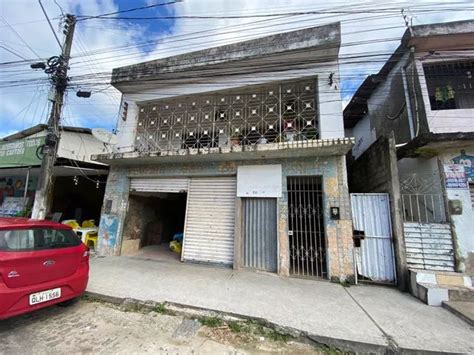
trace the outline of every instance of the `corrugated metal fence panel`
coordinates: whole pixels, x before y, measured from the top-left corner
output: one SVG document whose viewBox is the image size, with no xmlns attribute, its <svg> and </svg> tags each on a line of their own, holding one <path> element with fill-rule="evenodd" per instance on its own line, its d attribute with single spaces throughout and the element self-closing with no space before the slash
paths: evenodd
<svg viewBox="0 0 474 355">
<path fill-rule="evenodd" d="M 130 188 L 132 191 L 145 192 L 163 192 L 176 193 L 188 190 L 189 179 L 185 178 L 132 178 Z"/>
<path fill-rule="evenodd" d="M 277 272 L 277 200 L 274 198 L 243 198 L 243 233 L 244 242 L 243 263 L 245 267 L 258 269 L 273 272 Z"/>
<path fill-rule="evenodd" d="M 454 252 L 450 228 L 449 224 L 434 224 L 412 223 L 404 222 L 404 233 L 408 266 L 414 268 L 430 270 L 435 270 L 454 271 Z"/>
<path fill-rule="evenodd" d="M 393 248 L 390 207 L 388 194 L 351 194 L 351 203 L 354 229 L 364 231 L 365 233 L 365 239 L 361 241 L 360 256 L 360 274 L 375 281 L 392 282 L 396 281 L 395 266 L 395 261 Z"/>
<path fill-rule="evenodd" d="M 236 177 L 220 177 L 218 178 L 192 178 L 189 186 L 187 211 L 183 250 L 183 260 L 193 261 L 233 265 L 234 247 L 235 207 L 236 195 Z"/>
</svg>

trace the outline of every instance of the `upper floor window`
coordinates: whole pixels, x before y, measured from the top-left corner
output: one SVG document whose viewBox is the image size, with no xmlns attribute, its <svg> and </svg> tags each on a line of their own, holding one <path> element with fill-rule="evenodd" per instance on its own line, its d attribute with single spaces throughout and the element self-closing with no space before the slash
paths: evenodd
<svg viewBox="0 0 474 355">
<path fill-rule="evenodd" d="M 474 108 L 474 81 L 473 77 L 474 71 L 474 61 L 457 61 L 455 62 L 449 62 L 426 64 L 423 66 L 428 90 L 431 108 L 433 110 L 441 110 L 464 109 Z"/>
</svg>

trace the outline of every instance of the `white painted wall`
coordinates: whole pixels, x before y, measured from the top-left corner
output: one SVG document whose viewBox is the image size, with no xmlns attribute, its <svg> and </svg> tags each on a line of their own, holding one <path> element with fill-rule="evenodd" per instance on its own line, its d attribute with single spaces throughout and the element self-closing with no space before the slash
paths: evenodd
<svg viewBox="0 0 474 355">
<path fill-rule="evenodd" d="M 237 171 L 237 197 L 255 197 L 264 198 L 281 197 L 282 193 L 282 165 L 251 165 L 249 166 L 238 166 Z"/>
<path fill-rule="evenodd" d="M 137 124 L 139 111 L 136 102 L 125 95 L 123 95 L 123 102 L 128 102 L 128 108 L 125 122 L 122 118 L 124 105 L 122 105 L 120 114 L 118 119 L 117 128 L 117 132 L 116 132 L 119 143 L 114 147 L 118 153 L 134 151 L 135 138 L 137 130 Z"/>
<path fill-rule="evenodd" d="M 107 151 L 102 142 L 98 140 L 90 134 L 73 132 L 65 131 L 61 131 L 61 137 L 58 149 L 58 157 L 91 163 L 100 164 L 91 160 L 91 155 L 98 154 L 105 154 Z"/>
<path fill-rule="evenodd" d="M 274 72 L 262 73 L 258 75 L 250 74 L 233 75 L 228 77 L 222 76 L 207 79 L 205 84 L 186 81 L 178 85 L 157 84 L 155 89 L 138 89 L 123 93 L 123 101 L 128 103 L 128 109 L 127 120 L 118 119 L 117 132 L 120 144 L 116 147 L 119 152 L 133 151 L 138 115 L 137 103 L 210 92 L 231 89 L 253 85 L 266 84 L 307 77 L 318 77 L 318 99 L 320 120 L 320 135 L 322 139 L 337 138 L 344 138 L 344 132 L 339 71 L 337 61 L 317 64 L 308 67 L 280 72 Z M 334 73 L 332 86 L 329 85 L 329 74 Z"/>
<path fill-rule="evenodd" d="M 320 122 L 320 136 L 322 139 L 341 138 L 345 136 L 344 132 L 343 115 L 340 88 L 340 80 L 338 64 L 337 62 L 327 63 L 325 68 L 320 72 L 325 73 L 318 76 L 318 95 Z M 329 83 L 329 75 L 326 73 L 334 73 L 333 83 L 330 87 Z"/>
<path fill-rule="evenodd" d="M 356 159 L 376 141 L 376 133 L 375 128 L 371 128 L 370 124 L 370 120 L 367 114 L 363 119 L 358 122 L 352 129 L 349 134 L 355 138 L 355 144 L 352 150 L 352 154 L 354 157 Z"/>
<path fill-rule="evenodd" d="M 420 83 L 422 92 L 424 107 L 425 109 L 430 132 L 435 133 L 462 132 L 474 132 L 474 109 L 437 110 L 433 111 L 431 109 L 428 91 L 423 69 L 423 64 L 449 60 L 453 61 L 453 56 L 457 53 L 437 51 L 436 57 L 423 59 L 430 54 L 426 52 L 419 52 L 415 54 L 417 69 L 420 74 Z M 474 57 L 474 50 L 469 51 L 464 51 L 461 53 L 464 58 Z"/>
</svg>

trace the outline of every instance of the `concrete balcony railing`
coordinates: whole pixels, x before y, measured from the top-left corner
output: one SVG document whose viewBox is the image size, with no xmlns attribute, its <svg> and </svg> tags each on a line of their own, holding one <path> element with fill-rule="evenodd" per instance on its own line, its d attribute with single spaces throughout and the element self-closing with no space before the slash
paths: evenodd
<svg viewBox="0 0 474 355">
<path fill-rule="evenodd" d="M 324 139 L 300 141 L 236 146 L 201 149 L 196 148 L 161 151 L 156 151 L 117 153 L 104 154 L 92 156 L 92 160 L 109 164 L 110 165 L 143 165 L 172 162 L 202 162 L 244 160 L 253 160 L 279 158 L 321 157 L 323 156 L 344 155 L 351 149 L 354 144 L 354 138 L 341 138 L 337 139 Z"/>
</svg>

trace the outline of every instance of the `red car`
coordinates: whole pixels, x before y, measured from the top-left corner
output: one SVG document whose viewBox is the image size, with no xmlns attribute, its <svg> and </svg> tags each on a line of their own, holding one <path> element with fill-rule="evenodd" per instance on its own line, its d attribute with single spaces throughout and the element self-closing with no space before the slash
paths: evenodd
<svg viewBox="0 0 474 355">
<path fill-rule="evenodd" d="M 4 319 L 59 303 L 66 304 L 73 299 L 81 295 L 85 290 L 88 282 L 89 266 L 89 251 L 69 226 L 49 221 L 20 218 L 0 218 L 0 319 Z"/>
</svg>

